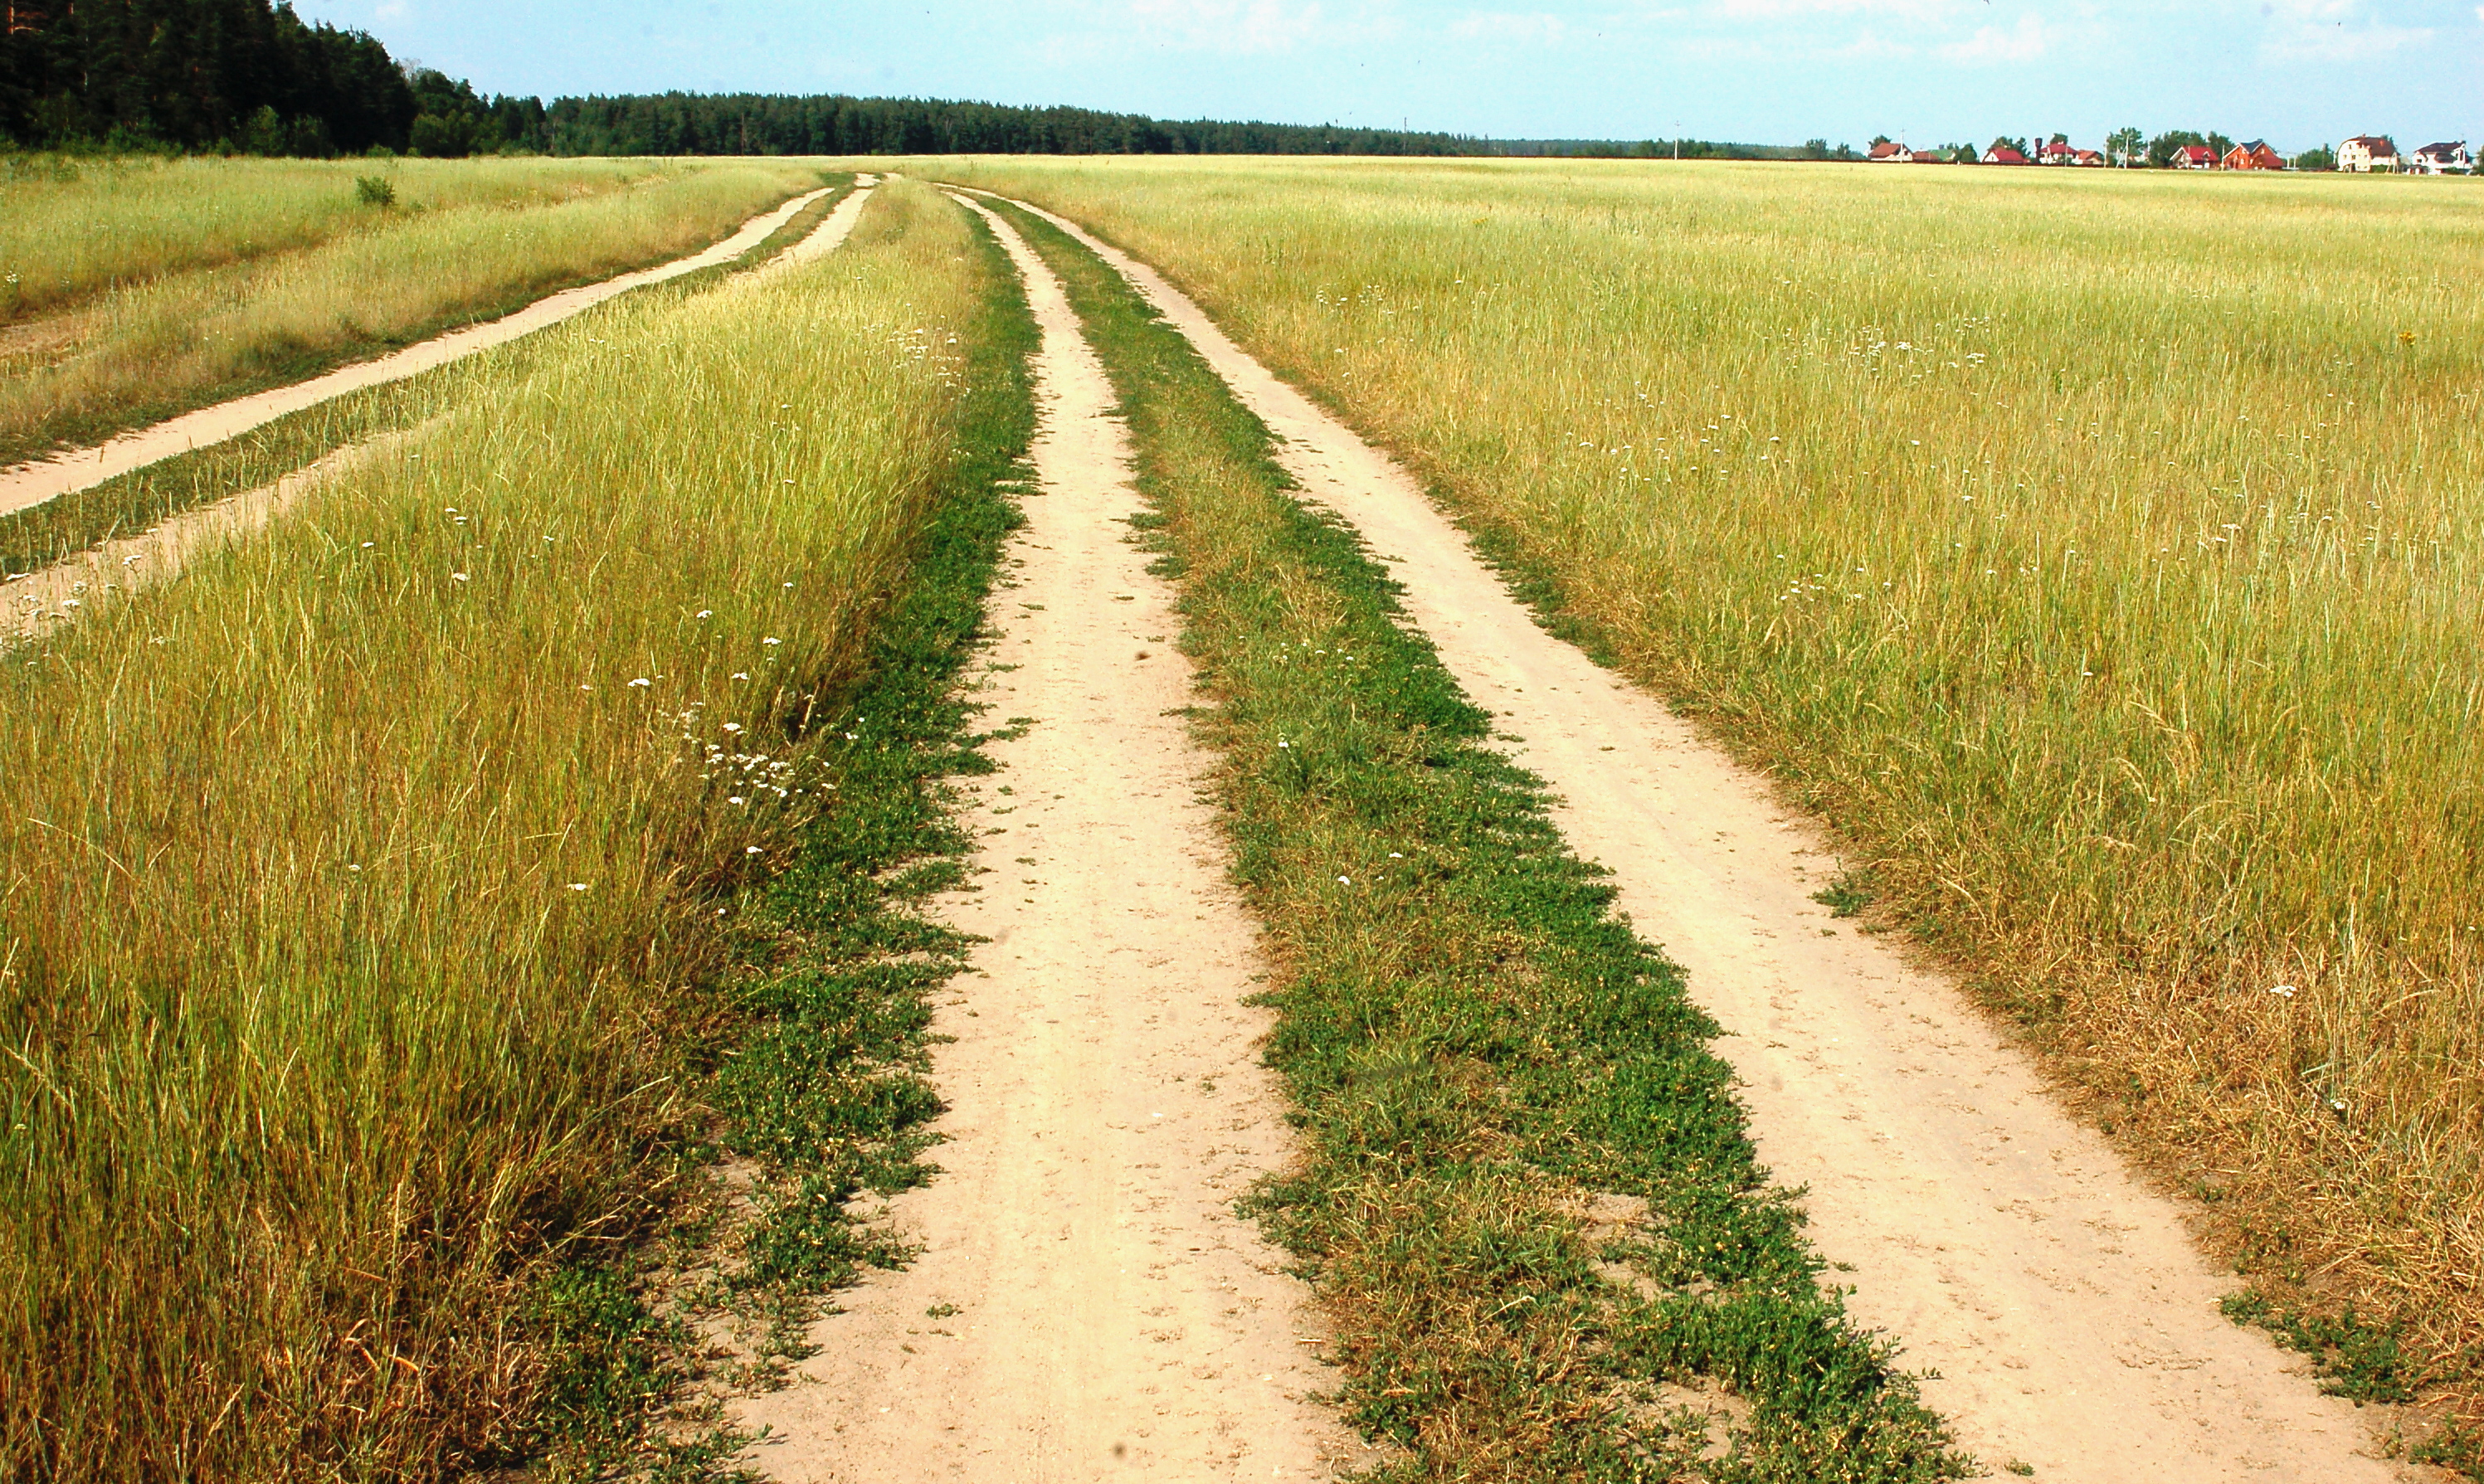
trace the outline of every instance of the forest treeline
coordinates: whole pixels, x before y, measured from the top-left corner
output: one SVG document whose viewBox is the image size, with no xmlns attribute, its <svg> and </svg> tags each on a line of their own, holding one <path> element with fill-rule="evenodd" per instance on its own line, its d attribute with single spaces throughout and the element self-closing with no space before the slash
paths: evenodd
<svg viewBox="0 0 2484 1484">
<path fill-rule="evenodd" d="M 1439 132 L 1257 122 L 1175 121 L 1085 109 L 900 98 L 683 94 L 556 99 L 484 95 L 435 69 L 403 67 L 373 36 L 298 17 L 291 5 L 262 0 L 0 0 L 0 148 L 148 149 L 320 156 L 386 150 L 446 156 L 513 150 L 570 155 L 1032 153 L 1824 157 L 1810 150 L 1700 142 L 1500 141 Z"/>
</svg>

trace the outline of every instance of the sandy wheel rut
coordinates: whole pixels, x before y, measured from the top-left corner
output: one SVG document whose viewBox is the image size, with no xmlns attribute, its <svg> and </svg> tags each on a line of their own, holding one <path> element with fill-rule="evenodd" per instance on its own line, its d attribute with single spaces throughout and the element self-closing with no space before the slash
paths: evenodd
<svg viewBox="0 0 2484 1484">
<path fill-rule="evenodd" d="M 1263 966 L 1244 906 L 1225 883 L 1219 842 L 1197 790 L 1204 763 L 1173 712 L 1190 701 L 1187 664 L 1168 646 L 1179 620 L 1124 522 L 1141 507 L 1111 390 L 1050 271 L 997 223 L 1041 326 L 1036 482 L 994 612 L 992 715 L 1038 718 L 1022 739 L 999 743 L 969 817 L 982 836 L 980 892 L 954 902 L 943 915 L 989 940 L 939 1011 L 934 1077 L 946 1101 L 936 1180 L 893 1201 L 892 1219 L 924 1249 L 907 1270 L 870 1278 L 811 1333 L 822 1348 L 794 1388 L 740 1406 L 739 1420 L 772 1430 L 748 1459 L 783 1480 L 1309 1479 L 1344 1443 L 1309 1395 L 1326 1385 L 1302 1308 L 1305 1292 L 1230 1202 L 1285 1157 L 1279 1091 L 1256 1052 L 1267 1013 L 1243 1005 Z"/>
</svg>

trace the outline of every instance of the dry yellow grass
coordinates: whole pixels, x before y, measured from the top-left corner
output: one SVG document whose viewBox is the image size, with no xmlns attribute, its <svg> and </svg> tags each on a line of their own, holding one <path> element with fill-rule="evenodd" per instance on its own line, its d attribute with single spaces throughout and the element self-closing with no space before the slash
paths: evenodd
<svg viewBox="0 0 2484 1484">
<path fill-rule="evenodd" d="M 2470 181 L 1587 163 L 1004 162 L 986 159 L 911 167 L 1038 200 L 1168 268 L 1258 352 L 1399 451 L 1566 597 L 1639 678 L 1679 699 L 1850 833 L 1885 904 L 2019 1017 L 2091 1094 L 2097 1118 L 2216 1201 L 2200 1208 L 2266 1284 L 2317 1289 L 2400 1322 L 2427 1365 L 2453 1376 L 2484 1325 L 2484 967 L 2475 952 L 2484 873 L 2484 301 L 2456 288 L 2484 277 L 2484 196 Z"/>
<path fill-rule="evenodd" d="M 444 426 L 317 494 L 265 534 L 36 647 L 0 651 L 0 1475 L 72 1479 L 421 1477 L 504 1446 L 534 1370 L 509 1306 L 550 1256 L 624 1232 L 662 1178 L 646 1142 L 680 1093 L 663 1033 L 720 958 L 717 897 L 790 836 L 822 774 L 807 702 L 845 676 L 945 462 L 958 389 L 949 340 L 986 287 L 962 221 L 917 186 L 885 193 L 837 257 L 697 295 L 630 299 L 547 335 L 521 378 L 481 374 Z M 709 749 L 770 760 L 710 776 Z"/>
</svg>

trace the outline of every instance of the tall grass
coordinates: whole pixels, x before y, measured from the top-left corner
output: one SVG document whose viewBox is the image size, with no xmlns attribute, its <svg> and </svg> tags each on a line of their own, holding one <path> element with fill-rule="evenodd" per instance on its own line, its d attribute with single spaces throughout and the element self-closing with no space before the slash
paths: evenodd
<svg viewBox="0 0 2484 1484">
<path fill-rule="evenodd" d="M 884 194 L 846 251 L 809 269 L 614 305 L 554 334 L 525 371 L 388 462 L 331 486 L 267 534 L 0 666 L 0 855 L 8 865 L 0 962 L 0 1473 L 92 1479 L 421 1476 L 507 1454 L 537 1374 L 516 1298 L 547 1261 L 625 1237 L 667 1175 L 652 1136 L 682 1113 L 667 1030 L 695 1015 L 722 950 L 716 896 L 768 863 L 828 785 L 805 716 L 848 674 L 943 464 L 959 390 L 951 339 L 984 291 L 971 238 L 946 202 L 911 187 Z"/>
<path fill-rule="evenodd" d="M 2484 199 L 2467 182 L 1721 166 L 972 163 L 938 170 L 1062 209 L 1171 270 L 1258 352 L 1404 454 L 1504 553 L 1538 577 L 1640 677 L 1696 712 L 1850 833 L 1891 910 L 1961 963 L 2087 1086 L 2100 1120 L 2209 1194 L 2228 1248 L 2277 1287 L 2298 1282 L 2392 1318 L 2441 1377 L 2484 1335 L 2484 301 L 2455 288 L 2484 272 Z"/>
<path fill-rule="evenodd" d="M 0 323 L 44 313 L 96 293 L 189 269 L 234 262 L 300 248 L 430 211 L 467 207 L 545 205 L 617 191 L 676 169 L 647 161 L 576 160 L 290 160 L 0 155 Z M 393 211 L 380 211 L 359 199 L 356 181 L 364 175 L 384 179 L 396 196 Z"/>
<path fill-rule="evenodd" d="M 482 162 L 468 189 L 424 211 L 362 212 L 376 224 L 352 232 L 328 230 L 303 248 L 167 272 L 95 296 L 0 343 L 0 458 L 130 426 L 258 384 L 291 379 L 355 355 L 513 309 L 548 291 L 679 256 L 722 236 L 749 216 L 820 180 L 816 169 L 783 162 L 682 165 L 615 178 L 612 188 L 579 195 L 565 189 L 576 177 L 562 162 Z M 280 192 L 279 202 L 303 211 L 302 231 L 321 228 L 327 196 L 306 202 Z M 230 183 L 238 194 L 255 186 L 246 164 L 215 162 L 240 172 Z M 326 183 L 331 193 L 350 201 L 352 178 L 339 174 Z"/>
</svg>

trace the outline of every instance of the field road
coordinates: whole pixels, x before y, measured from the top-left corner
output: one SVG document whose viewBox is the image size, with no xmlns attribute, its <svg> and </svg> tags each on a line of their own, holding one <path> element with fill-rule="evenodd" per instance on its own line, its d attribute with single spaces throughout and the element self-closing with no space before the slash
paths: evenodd
<svg viewBox="0 0 2484 1484">
<path fill-rule="evenodd" d="M 1050 270 L 997 223 L 1040 324 L 1035 482 L 994 607 L 987 700 L 994 717 L 1035 717 L 1022 739 L 998 743 L 968 818 L 980 838 L 981 892 L 953 900 L 949 920 L 990 940 L 937 1013 L 933 1077 L 946 1103 L 936 1180 L 893 1201 L 891 1218 L 923 1248 L 905 1271 L 871 1276 L 810 1334 L 821 1349 L 791 1389 L 735 1405 L 737 1422 L 771 1430 L 742 1460 L 787 1481 L 1302 1480 L 1321 1476 L 1352 1444 L 1307 1396 L 1328 1384 L 1304 1326 L 1306 1292 L 1230 1202 L 1286 1156 L 1280 1093 L 1256 1053 L 1269 1017 L 1242 1003 L 1262 968 L 1250 917 L 1229 887 L 1180 710 L 1192 699 L 1169 586 L 1148 575 L 1124 521 L 1141 507 L 1112 391 Z"/>
<path fill-rule="evenodd" d="M 223 442 L 337 396 L 413 376 L 558 323 L 630 290 L 732 261 L 756 247 L 829 191 L 825 188 L 796 197 L 750 220 L 732 234 L 699 253 L 661 265 L 554 293 L 499 319 L 461 328 L 373 360 L 352 364 L 310 380 L 214 405 L 116 437 L 97 446 L 67 452 L 0 469 L 0 516 L 25 509 L 197 448 Z M 841 215 L 845 226 L 834 234 L 841 241 L 860 204 L 850 197 L 805 243 L 824 236 Z M 858 185 L 869 185 L 876 176 L 857 176 Z"/>
<path fill-rule="evenodd" d="M 1851 1313 L 1904 1342 L 1904 1367 L 1935 1372 L 1923 1393 L 1988 1470 L 2029 1463 L 2042 1480 L 2352 1483 L 2398 1478 L 2350 1403 L 2323 1395 L 2298 1362 L 2218 1313 L 2223 1282 L 2189 1243 L 2174 1204 L 2140 1184 L 2102 1140 L 2055 1106 L 2026 1058 L 2005 1043 L 1953 984 L 1913 964 L 1900 949 L 1834 923 L 1809 898 L 1835 865 L 1818 834 L 1772 799 L 1766 779 L 1738 767 L 1661 706 L 1539 628 L 1403 471 L 1248 356 L 1153 271 L 1047 213 L 1127 275 L 1282 439 L 1281 456 L 1310 498 L 1351 519 L 1407 589 L 1404 605 L 1475 700 L 1498 714 L 1519 758 L 1567 800 L 1556 820 L 1578 850 L 1613 870 L 1622 911 L 1688 970 L 1690 992 L 1729 1032 L 1716 1048 L 1738 1068 L 1760 1153 L 1784 1185 L 1807 1186 L 1812 1235 L 1825 1257 L 1850 1266 Z"/>
<path fill-rule="evenodd" d="M 0 640 L 24 639 L 91 612 L 105 603 L 169 579 L 204 552 L 262 528 L 325 482 L 390 453 L 432 424 L 427 423 L 339 448 L 272 483 L 173 517 L 139 534 L 112 540 L 53 566 L 13 578 L 0 587 Z M 761 268 L 765 273 L 815 259 L 834 250 L 850 235 L 877 183 L 877 175 L 860 175 L 856 189 L 833 208 L 815 229 Z M 731 261 L 824 192 L 810 194 L 748 226 L 706 254 L 721 253 L 764 221 L 776 224 L 716 261 Z M 452 360 L 568 318 L 622 290 L 614 289 L 493 339 L 466 345 Z M 550 299 L 476 330 L 494 332 L 553 303 Z M 335 373 L 377 370 L 395 357 Z M 679 263 L 648 272 L 678 277 Z M 204 410 L 193 417 L 219 415 L 236 403 Z M 572 292 L 603 291 L 621 279 Z M 452 336 L 413 348 L 421 351 L 457 337 Z M 638 283 L 658 281 L 634 274 Z M 238 425 L 227 437 L 248 429 Z"/>
</svg>

